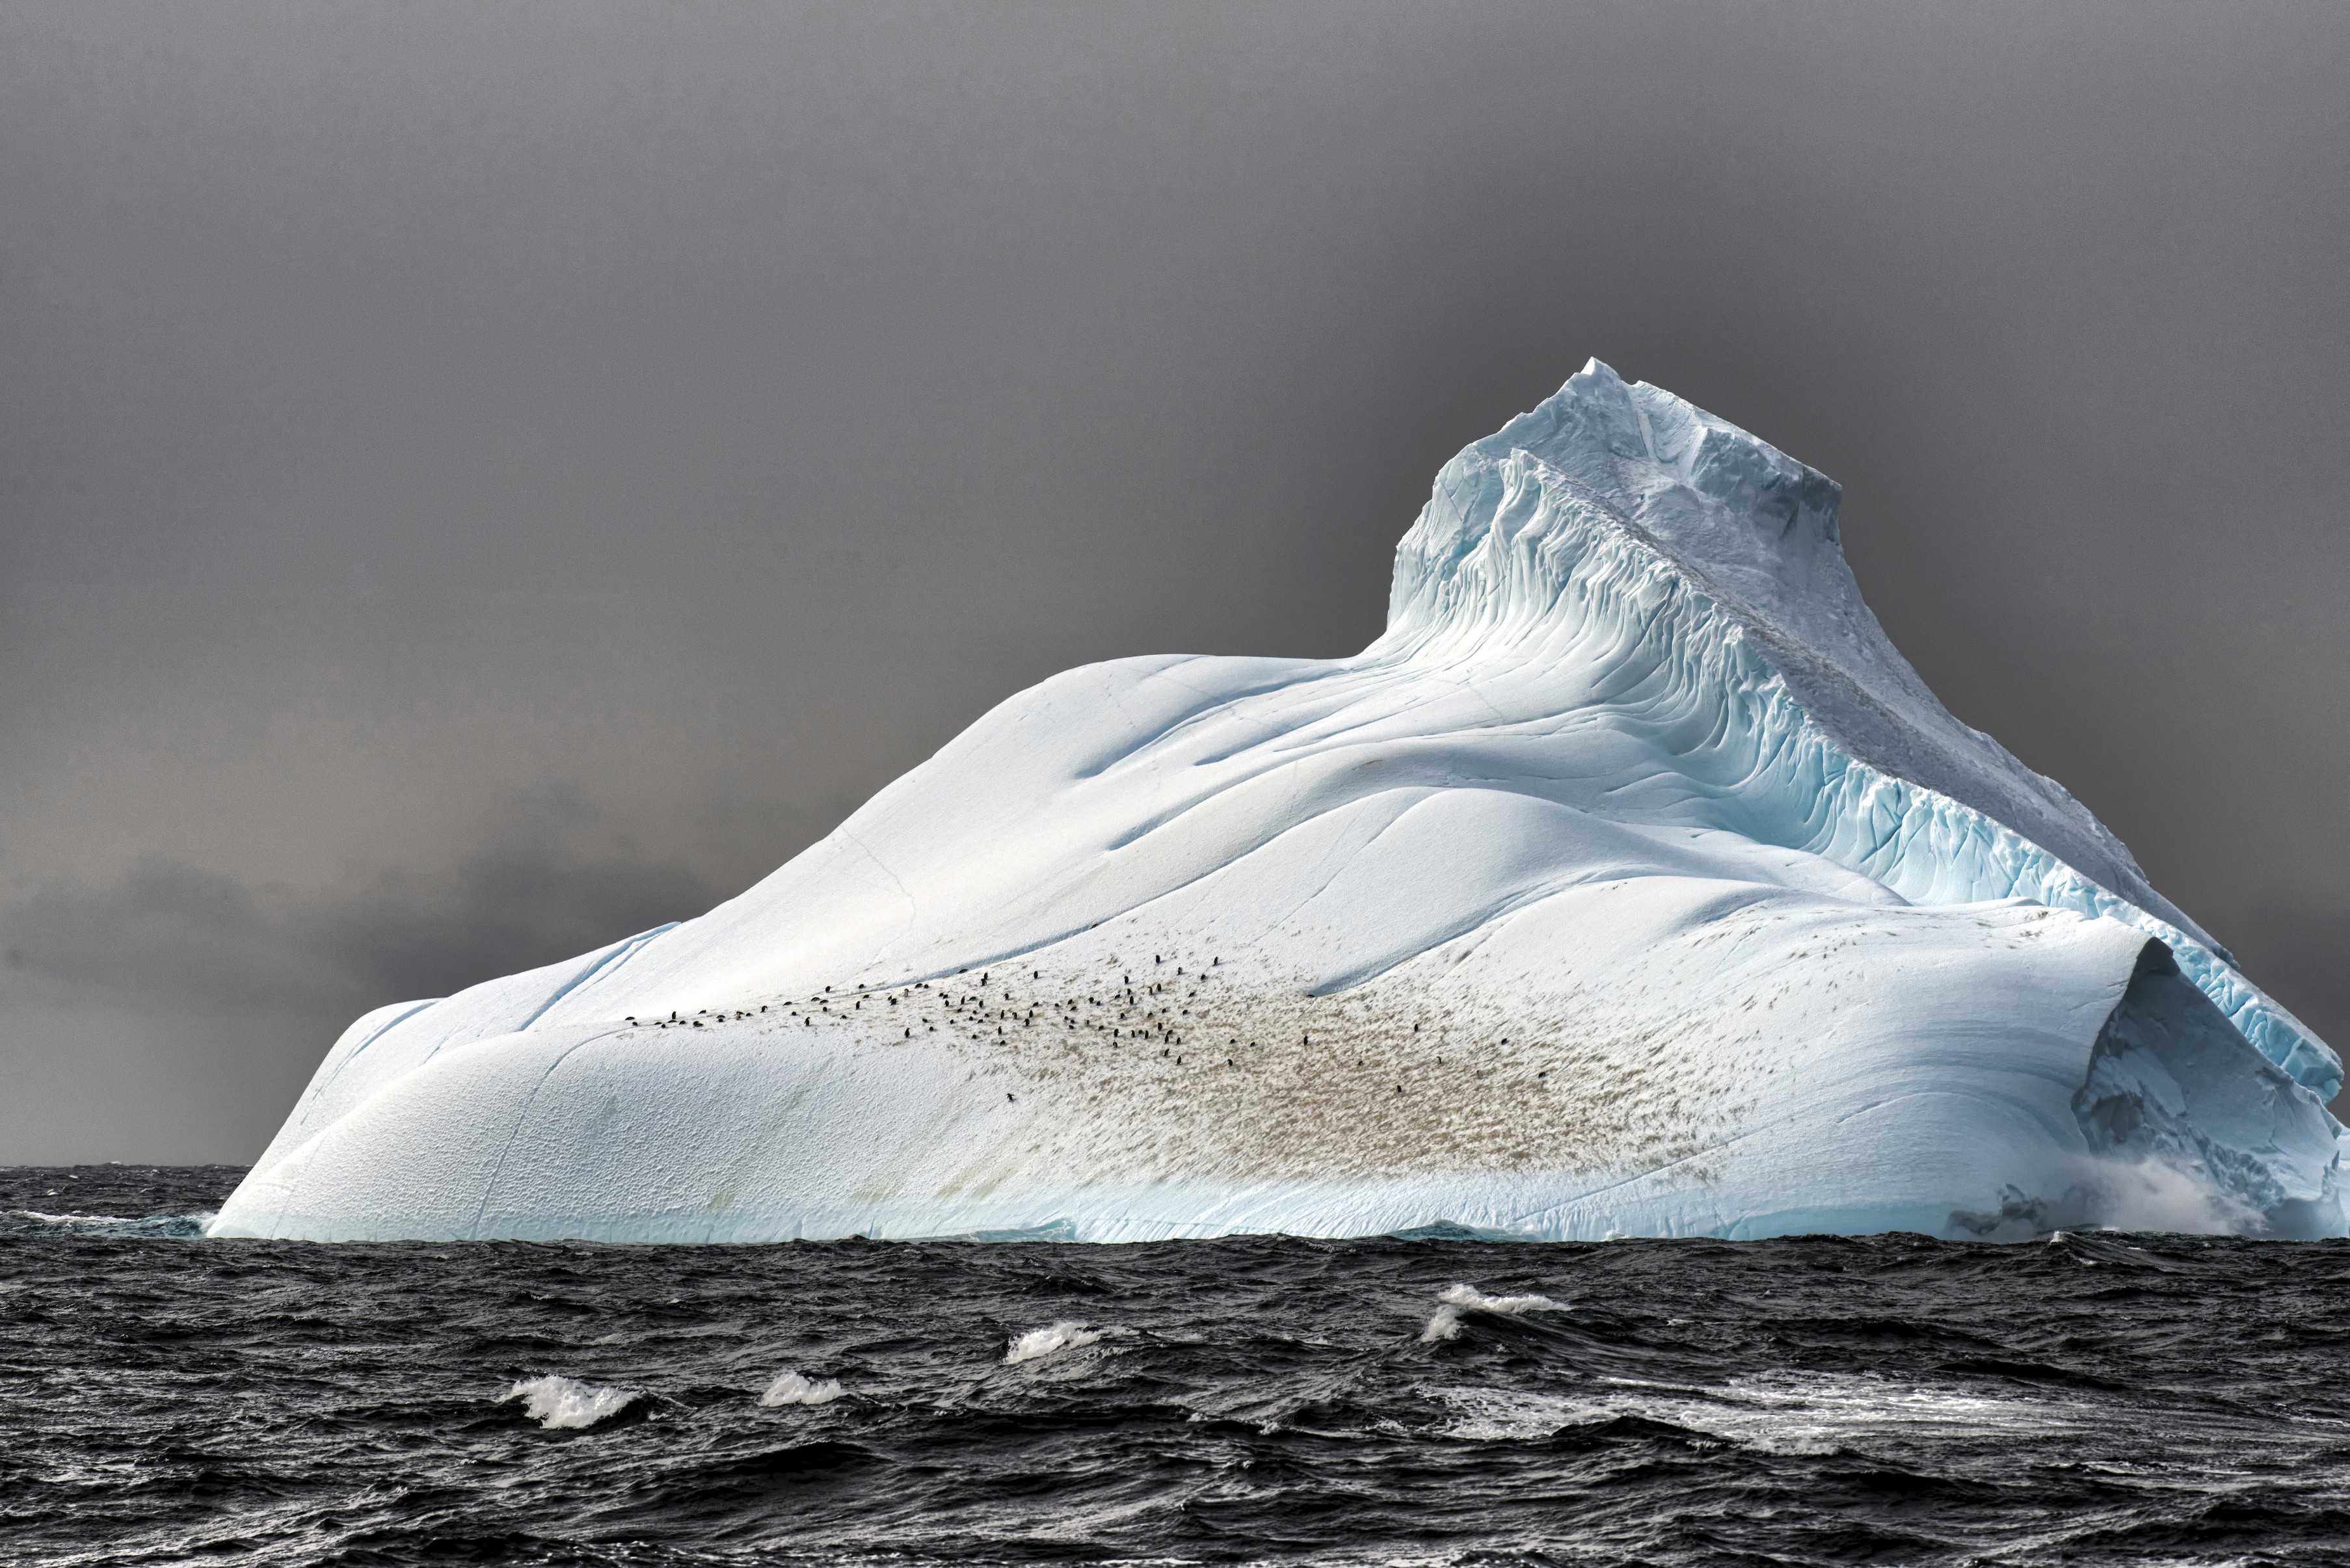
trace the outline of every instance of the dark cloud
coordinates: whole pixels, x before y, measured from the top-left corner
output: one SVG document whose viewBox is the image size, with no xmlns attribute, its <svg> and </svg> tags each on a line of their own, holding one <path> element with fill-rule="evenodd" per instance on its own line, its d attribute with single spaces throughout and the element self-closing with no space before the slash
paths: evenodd
<svg viewBox="0 0 2350 1568">
<path fill-rule="evenodd" d="M 390 1002 L 443 995 L 484 980 L 562 959 L 668 921 L 692 918 L 715 901 L 712 888 L 675 864 L 649 860 L 608 818 L 568 791 L 529 799 L 443 878 L 387 872 L 359 887 L 329 892 L 249 882 L 150 852 L 120 877 L 99 886 L 53 881 L 0 914 L 0 942 L 19 985 L 45 988 L 51 1001 L 103 1000 L 172 1015 L 350 1015 Z"/>
<path fill-rule="evenodd" d="M 267 1141 L 328 1046 L 354 1016 L 386 1002 L 448 994 L 480 981 L 562 959 L 711 907 L 722 891 L 671 855 L 649 853 L 621 826 L 571 791 L 551 789 L 515 802 L 455 865 L 439 870 L 382 869 L 321 887 L 238 877 L 150 850 L 109 880 L 49 879 L 0 911 L 0 1160 L 117 1159 L 194 1162 L 248 1159 Z"/>
</svg>

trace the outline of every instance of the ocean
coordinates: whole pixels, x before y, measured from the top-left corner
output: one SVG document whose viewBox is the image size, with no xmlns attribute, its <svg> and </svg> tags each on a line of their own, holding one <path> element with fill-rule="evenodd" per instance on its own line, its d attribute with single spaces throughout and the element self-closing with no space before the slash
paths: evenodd
<svg viewBox="0 0 2350 1568">
<path fill-rule="evenodd" d="M 1331 1241 L 1265 1237 L 1137 1245 L 850 1241 L 733 1248 L 487 1243 L 326 1245 L 202 1240 L 199 1226 L 240 1171 L 115 1167 L 0 1169 L 0 1561 L 9 1564 L 976 1564 L 1043 1563 L 1388 1564 L 2350 1563 L 2350 1245 L 2100 1233 L 1987 1246 L 1908 1236 L 1526 1245 L 1436 1236 Z"/>
</svg>

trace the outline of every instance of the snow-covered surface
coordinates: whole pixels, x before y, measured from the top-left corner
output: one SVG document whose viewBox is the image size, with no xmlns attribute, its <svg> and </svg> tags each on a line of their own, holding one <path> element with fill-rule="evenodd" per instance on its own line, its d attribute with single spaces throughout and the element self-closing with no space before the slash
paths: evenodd
<svg viewBox="0 0 2350 1568">
<path fill-rule="evenodd" d="M 569 961 L 363 1017 L 337 1043 L 276 1139 L 214 1221 L 215 1235 L 688 1239 L 1028 1234 L 1106 1241 L 1256 1231 L 1354 1235 L 1440 1224 L 1547 1237 L 1905 1229 L 1990 1236 L 2098 1222 L 2337 1233 L 2334 1053 L 2249 983 L 2078 802 L 1941 708 L 1864 606 L 1837 542 L 1834 483 L 1690 405 L 1593 362 L 1545 404 L 1453 459 L 1399 551 L 1388 632 L 1351 659 L 1144 657 L 1074 670 L 1011 698 L 778 872 L 709 914 Z"/>
</svg>

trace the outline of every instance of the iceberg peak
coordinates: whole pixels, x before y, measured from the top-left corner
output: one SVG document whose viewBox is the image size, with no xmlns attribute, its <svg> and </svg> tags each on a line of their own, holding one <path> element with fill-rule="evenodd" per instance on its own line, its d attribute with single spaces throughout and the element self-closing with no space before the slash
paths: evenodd
<svg viewBox="0 0 2350 1568">
<path fill-rule="evenodd" d="M 1473 491 L 1522 456 L 1727 597 L 1817 643 L 1848 640 L 1857 633 L 1846 622 L 1867 614 L 1842 555 L 1836 518 L 1842 493 L 1835 482 L 1747 432 L 1659 388 L 1625 381 L 1596 358 L 1550 399 L 1466 449 L 1440 473 L 1417 550 L 1409 536 L 1399 555 L 1390 621 L 1407 618 L 1430 586 L 1421 579 L 1453 570 L 1477 541 L 1464 526 L 1474 514 Z"/>
<path fill-rule="evenodd" d="M 1525 527 L 1537 514 L 1574 514 L 1586 527 L 1617 532 L 1764 649 L 1771 668 L 1811 720 L 1856 759 L 1939 793 L 1998 822 L 2216 953 L 2219 945 L 2152 887 L 2126 848 L 2065 790 L 1950 712 L 1892 643 L 1864 600 L 1843 553 L 1837 523 L 1841 486 L 1751 433 L 1648 383 L 1627 383 L 1595 358 L 1551 398 L 1463 451 L 1440 472 L 1430 501 L 1399 547 L 1385 649 L 1450 640 L 1458 623 L 1587 613 L 1558 594 L 1584 552 L 1556 527 Z"/>
<path fill-rule="evenodd" d="M 1736 426 L 1647 382 L 1628 383 L 1595 357 L 1551 398 L 1467 450 L 1492 459 L 1522 450 L 1576 482 L 1677 554 L 1718 570 L 1773 569 L 1790 560 L 1809 564 L 1824 550 L 1840 555 L 1835 520 L 1843 492 L 1836 482 Z"/>
</svg>

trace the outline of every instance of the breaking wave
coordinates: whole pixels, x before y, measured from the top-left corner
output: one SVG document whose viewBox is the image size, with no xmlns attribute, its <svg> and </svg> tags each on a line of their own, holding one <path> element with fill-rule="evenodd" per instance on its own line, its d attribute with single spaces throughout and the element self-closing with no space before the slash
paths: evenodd
<svg viewBox="0 0 2350 1568">
<path fill-rule="evenodd" d="M 1517 1315 L 1531 1312 L 1565 1310 L 1564 1304 L 1538 1293 L 1492 1297 L 1465 1283 L 1456 1282 L 1439 1294 L 1440 1306 L 1429 1320 L 1419 1337 L 1422 1344 L 1438 1343 L 1457 1337 L 1463 1313 L 1474 1311 L 1503 1315 Z"/>
<path fill-rule="evenodd" d="M 1016 1337 L 1009 1343 L 1003 1360 L 1003 1365 L 1014 1365 L 1051 1355 L 1065 1350 L 1090 1345 L 1098 1342 L 1107 1331 L 1092 1329 L 1082 1324 L 1069 1320 L 1062 1320 Z"/>
<path fill-rule="evenodd" d="M 761 1397 L 760 1403 L 764 1407 L 812 1406 L 825 1404 L 840 1397 L 844 1391 L 838 1379 L 810 1380 L 796 1370 L 786 1370 L 775 1378 Z"/>
<path fill-rule="evenodd" d="M 638 1391 L 621 1387 L 596 1386 L 561 1376 L 547 1375 L 514 1383 L 496 1401 L 502 1404 L 519 1398 L 524 1401 L 525 1413 L 548 1429 L 584 1429 L 622 1411 L 639 1397 Z"/>
</svg>

